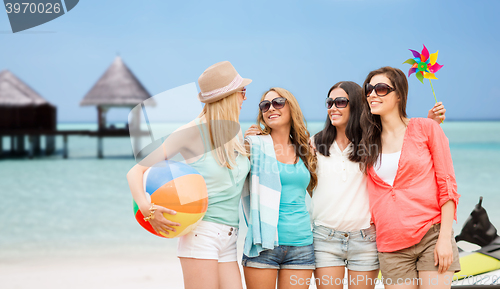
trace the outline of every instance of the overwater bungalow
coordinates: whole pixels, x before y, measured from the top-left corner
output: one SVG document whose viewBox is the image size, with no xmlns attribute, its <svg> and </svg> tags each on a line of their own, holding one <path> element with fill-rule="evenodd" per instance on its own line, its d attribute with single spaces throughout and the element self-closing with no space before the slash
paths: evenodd
<svg viewBox="0 0 500 289">
<path fill-rule="evenodd" d="M 129 136 L 129 127 L 122 129 L 118 129 L 107 125 L 106 114 L 112 108 L 129 108 L 131 109 L 145 100 L 151 97 L 151 95 L 123 61 L 121 57 L 117 56 L 111 65 L 85 96 L 80 103 L 81 106 L 96 106 L 98 118 L 98 130 L 97 134 L 98 140 L 98 157 L 103 158 L 103 136 Z M 140 130 L 140 112 L 138 109 L 137 112 L 130 121 L 130 129 Z M 154 101 L 149 101 L 148 105 L 154 105 Z M 135 139 L 139 142 L 139 137 Z M 140 146 L 137 143 L 136 147 Z"/>
<path fill-rule="evenodd" d="M 40 138 L 43 132 L 48 132 L 55 131 L 57 122 L 56 107 L 45 99 L 33 89 L 7 69 L 0 72 L 0 155 L 3 154 L 3 136 L 10 137 L 10 153 L 21 155 L 26 153 L 25 148 L 25 139 L 28 135 L 30 157 L 40 153 Z M 45 137 L 46 142 L 45 146 L 46 150 L 46 154 L 52 154 L 55 149 L 55 136 L 50 134 Z"/>
<path fill-rule="evenodd" d="M 45 148 L 45 154 L 50 156 L 55 150 L 55 137 L 60 134 L 63 138 L 63 157 L 68 158 L 68 135 L 83 135 L 94 136 L 98 138 L 97 153 L 98 158 L 103 158 L 103 137 L 129 137 L 131 129 L 140 132 L 140 109 L 135 113 L 124 128 L 116 128 L 112 125 L 108 126 L 106 119 L 107 112 L 113 108 L 133 108 L 152 96 L 149 93 L 120 57 L 116 57 L 111 65 L 88 92 L 80 103 L 81 106 L 97 106 L 98 131 L 80 130 L 57 130 L 56 107 L 43 98 L 34 90 L 9 71 L 5 70 L 0 72 L 0 156 L 3 155 L 3 136 L 10 137 L 11 143 L 9 153 L 13 155 L 22 155 L 26 154 L 25 145 L 25 140 L 28 136 L 29 146 L 28 154 L 30 158 L 40 153 L 40 137 L 45 136 L 46 143 Z M 155 105 L 154 100 L 149 100 L 148 105 Z M 139 142 L 139 136 L 133 140 Z"/>
</svg>

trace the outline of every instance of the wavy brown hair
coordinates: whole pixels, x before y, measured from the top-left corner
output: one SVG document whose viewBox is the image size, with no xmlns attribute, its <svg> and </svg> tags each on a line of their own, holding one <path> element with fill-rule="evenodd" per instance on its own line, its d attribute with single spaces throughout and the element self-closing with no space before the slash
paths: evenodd
<svg viewBox="0 0 500 289">
<path fill-rule="evenodd" d="M 366 102 L 365 100 L 363 112 L 361 116 L 361 126 L 364 128 L 361 146 L 368 152 L 364 158 L 363 170 L 366 174 L 368 169 L 374 165 L 382 151 L 382 142 L 381 138 L 382 126 L 380 115 L 376 115 L 372 114 L 367 100 Z M 390 80 L 390 84 L 395 90 L 395 92 L 400 101 L 398 102 L 399 110 L 399 115 L 402 121 L 407 117 L 406 111 L 406 107 L 408 92 L 408 82 L 404 73 L 399 69 L 387 66 L 370 72 L 366 78 L 363 85 L 363 95 L 366 96 L 367 94 L 366 86 L 374 76 L 382 74 Z"/>
<path fill-rule="evenodd" d="M 309 148 L 309 141 L 310 135 L 306 127 L 306 122 L 298 103 L 292 93 L 285 89 L 277 87 L 274 87 L 265 92 L 261 98 L 262 102 L 265 98 L 266 94 L 272 91 L 285 98 L 290 108 L 291 122 L 290 138 L 294 147 L 296 156 L 300 157 L 304 163 L 310 174 L 310 182 L 307 188 L 307 190 L 311 196 L 317 182 L 316 168 L 317 162 L 316 156 L 312 154 Z M 261 128 L 263 127 L 262 134 L 266 135 L 270 134 L 272 129 L 265 123 L 262 112 L 259 110 L 257 121 Z"/>
</svg>

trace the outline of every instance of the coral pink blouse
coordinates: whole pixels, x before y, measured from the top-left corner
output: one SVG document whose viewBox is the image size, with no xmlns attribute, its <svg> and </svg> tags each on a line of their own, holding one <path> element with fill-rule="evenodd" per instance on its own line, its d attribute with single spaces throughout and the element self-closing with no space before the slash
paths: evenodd
<svg viewBox="0 0 500 289">
<path fill-rule="evenodd" d="M 378 176 L 372 166 L 368 171 L 368 178 L 367 182 L 372 218 L 377 230 L 377 247 L 379 252 L 392 252 L 412 246 L 420 242 L 432 225 L 441 222 L 441 206 L 451 199 L 455 204 L 455 221 L 456 219 L 456 207 L 460 196 L 457 192 L 457 187 L 448 140 L 439 124 L 433 120 L 424 118 L 411 118 L 406 130 L 397 171 L 393 186 L 386 183 Z"/>
</svg>

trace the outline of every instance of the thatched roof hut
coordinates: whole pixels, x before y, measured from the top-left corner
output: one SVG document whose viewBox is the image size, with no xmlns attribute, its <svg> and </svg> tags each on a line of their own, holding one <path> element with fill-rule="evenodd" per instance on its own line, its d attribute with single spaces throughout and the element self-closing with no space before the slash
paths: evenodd
<svg viewBox="0 0 500 289">
<path fill-rule="evenodd" d="M 82 106 L 94 105 L 101 106 L 135 106 L 151 96 L 141 83 L 125 64 L 119 55 L 115 59 L 111 65 L 83 99 L 80 104 Z"/>
<path fill-rule="evenodd" d="M 79 105 L 84 106 L 90 105 L 97 106 L 98 112 L 98 121 L 100 130 L 106 129 L 106 112 L 112 107 L 128 107 L 132 108 L 151 97 L 150 93 L 146 89 L 118 55 L 111 65 L 86 95 Z"/>
<path fill-rule="evenodd" d="M 51 130 L 56 128 L 56 107 L 51 104 L 25 83 L 8 70 L 4 70 L 0 72 L 0 130 L 27 129 L 47 129 Z"/>
</svg>

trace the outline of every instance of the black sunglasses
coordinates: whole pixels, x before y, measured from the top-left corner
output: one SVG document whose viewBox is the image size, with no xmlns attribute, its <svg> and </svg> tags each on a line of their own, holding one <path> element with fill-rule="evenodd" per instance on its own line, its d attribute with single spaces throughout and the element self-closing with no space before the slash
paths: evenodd
<svg viewBox="0 0 500 289">
<path fill-rule="evenodd" d="M 384 96 L 395 90 L 395 89 L 384 83 L 379 83 L 374 86 L 368 83 L 367 83 L 365 87 L 366 97 L 369 97 L 373 90 L 375 90 L 376 95 L 379 96 Z"/>
<path fill-rule="evenodd" d="M 333 99 L 329 97 L 326 100 L 325 104 L 328 109 L 331 109 L 335 104 L 335 107 L 340 108 L 344 108 L 348 106 L 349 100 L 345 97 L 338 97 L 334 99 Z"/>
<path fill-rule="evenodd" d="M 286 102 L 286 98 L 282 97 L 277 97 L 272 100 L 273 101 L 265 100 L 259 103 L 259 108 L 262 112 L 263 113 L 267 112 L 270 109 L 271 105 L 276 109 L 281 109 L 284 107 Z"/>
</svg>

